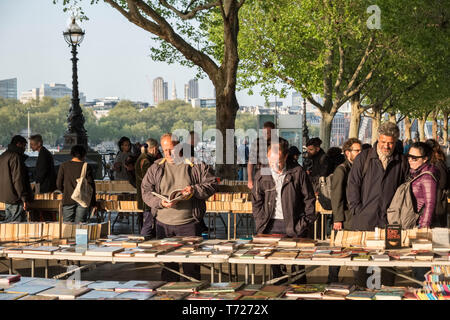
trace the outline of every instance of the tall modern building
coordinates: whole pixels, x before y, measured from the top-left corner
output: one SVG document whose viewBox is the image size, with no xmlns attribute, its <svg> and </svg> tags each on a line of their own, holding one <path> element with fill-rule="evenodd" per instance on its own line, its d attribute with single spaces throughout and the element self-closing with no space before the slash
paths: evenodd
<svg viewBox="0 0 450 320">
<path fill-rule="evenodd" d="M 0 97 L 2 97 L 8 99 L 17 99 L 17 78 L 14 78 L 10 79 L 0 80 Z"/>
<path fill-rule="evenodd" d="M 173 82 L 172 94 L 171 99 L 173 100 L 177 100 L 177 95 L 176 88 L 175 79 Z"/>
<path fill-rule="evenodd" d="M 42 84 L 40 88 L 34 88 L 30 90 L 21 93 L 20 101 L 23 103 L 27 103 L 33 100 L 37 101 L 45 97 L 50 97 L 56 99 L 61 98 L 67 96 L 72 96 L 72 89 L 63 84 L 53 83 L 48 84 Z M 80 92 L 79 96 L 81 104 L 87 100 L 83 93 Z"/>
<path fill-rule="evenodd" d="M 189 80 L 188 84 L 185 84 L 185 101 L 187 102 L 191 100 L 199 97 L 198 80 L 196 79 L 193 79 Z"/>
<path fill-rule="evenodd" d="M 168 100 L 168 85 L 166 81 L 165 83 L 162 77 L 158 77 L 153 80 L 153 94 L 154 104 L 156 105 L 165 101 Z"/>
</svg>

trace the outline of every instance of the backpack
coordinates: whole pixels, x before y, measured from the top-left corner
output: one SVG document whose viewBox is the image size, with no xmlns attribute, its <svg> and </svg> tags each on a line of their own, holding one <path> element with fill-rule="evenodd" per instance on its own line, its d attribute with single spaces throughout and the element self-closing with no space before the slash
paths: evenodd
<svg viewBox="0 0 450 320">
<path fill-rule="evenodd" d="M 332 210 L 331 201 L 331 195 L 332 191 L 331 189 L 332 183 L 333 173 L 332 173 L 326 177 L 320 177 L 319 180 L 319 191 L 318 200 L 323 209 L 328 210 Z M 369 163 L 369 157 L 367 156 L 364 162 L 362 177 L 364 177 L 368 169 Z M 344 162 L 338 166 L 339 167 L 340 166 L 344 166 Z"/>
<path fill-rule="evenodd" d="M 415 227 L 420 214 L 415 212 L 414 208 L 412 191 L 411 188 L 411 183 L 417 179 L 424 174 L 428 174 L 432 176 L 435 181 L 437 181 L 433 174 L 429 170 L 421 173 L 416 177 L 402 184 L 398 187 L 396 191 L 389 207 L 387 210 L 387 216 L 388 224 L 397 224 L 401 225 L 402 229 L 411 229 Z"/>
<path fill-rule="evenodd" d="M 80 177 L 76 180 L 77 182 L 76 186 L 71 196 L 72 200 L 76 201 L 79 205 L 85 208 L 89 207 L 92 200 L 93 190 L 92 186 L 89 184 L 86 178 L 87 168 L 87 163 L 86 161 L 83 165 Z"/>
</svg>

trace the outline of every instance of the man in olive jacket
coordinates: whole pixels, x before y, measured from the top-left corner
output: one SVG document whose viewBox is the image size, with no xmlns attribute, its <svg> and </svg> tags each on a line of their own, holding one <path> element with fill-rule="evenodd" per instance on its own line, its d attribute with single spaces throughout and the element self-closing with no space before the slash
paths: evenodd
<svg viewBox="0 0 450 320">
<path fill-rule="evenodd" d="M 9 145 L 7 151 L 0 155 L 0 202 L 5 202 L 5 211 L 6 215 L 5 222 L 21 222 L 25 221 L 25 210 L 27 210 L 27 203 L 33 200 L 33 196 L 29 180 L 28 172 L 25 164 L 26 156 L 24 153 L 26 148 L 27 142 L 25 138 L 19 135 L 13 137 Z"/>
<path fill-rule="evenodd" d="M 346 159 L 344 163 L 340 164 L 333 173 L 331 185 L 331 202 L 333 221 L 333 229 L 337 231 L 344 230 L 342 229 L 349 230 L 351 227 L 351 219 L 352 217 L 348 208 L 348 204 L 346 192 L 346 188 L 348 179 L 348 175 L 351 169 L 354 160 L 361 151 L 361 141 L 356 138 L 349 138 L 344 144 L 342 148 Z M 339 282 L 338 275 L 340 270 L 340 266 L 329 266 L 328 284 L 329 283 Z"/>
<path fill-rule="evenodd" d="M 143 179 L 141 189 L 143 201 L 151 208 L 151 212 L 156 218 L 156 235 L 158 239 L 177 236 L 201 236 L 201 222 L 206 212 L 206 200 L 217 191 L 218 184 L 210 166 L 193 158 L 180 157 L 180 151 L 176 147 L 179 143 L 173 135 L 169 133 L 163 135 L 160 141 L 164 155 L 163 159 L 156 160 L 148 170 Z M 182 264 L 185 274 L 196 279 L 200 279 L 200 266 L 196 264 Z M 183 196 L 183 200 L 167 202 L 152 194 L 154 192 L 167 197 L 177 189 Z M 163 268 L 161 275 L 162 281 L 178 281 L 179 277 Z M 178 264 L 171 263 L 166 265 L 171 269 L 178 270 Z"/>
<path fill-rule="evenodd" d="M 252 191 L 252 200 L 253 216 L 255 221 L 256 233 L 263 234 L 285 234 L 289 237 L 309 237 L 311 232 L 311 227 L 317 217 L 315 210 L 315 203 L 316 199 L 314 193 L 311 183 L 306 174 L 301 166 L 290 167 L 286 167 L 286 162 L 288 155 L 288 142 L 280 139 L 279 144 L 274 144 L 269 147 L 268 156 L 269 164 L 270 168 L 264 167 L 256 174 Z M 280 266 L 272 266 L 272 270 L 275 278 L 281 277 L 282 273 Z"/>
</svg>

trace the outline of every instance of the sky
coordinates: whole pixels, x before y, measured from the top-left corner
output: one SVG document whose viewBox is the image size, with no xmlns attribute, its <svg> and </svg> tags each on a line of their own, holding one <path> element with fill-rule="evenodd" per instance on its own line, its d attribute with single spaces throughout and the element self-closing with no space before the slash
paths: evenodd
<svg viewBox="0 0 450 320">
<path fill-rule="evenodd" d="M 120 98 L 153 103 L 152 88 L 152 80 L 160 75 L 168 82 L 170 99 L 174 80 L 178 98 L 184 99 L 184 84 L 196 76 L 196 69 L 191 69 L 177 64 L 169 65 L 163 62 L 153 61 L 150 57 L 150 47 L 158 44 L 151 39 L 151 34 L 131 23 L 114 9 L 101 1 L 97 5 L 91 6 L 88 1 L 84 1 L 85 14 L 91 19 L 80 24 L 87 34 L 78 50 L 78 70 L 79 90 L 85 94 L 88 100 L 110 96 L 116 96 Z M 70 87 L 72 86 L 72 66 L 70 49 L 64 40 L 62 34 L 69 22 L 69 13 L 63 12 L 62 0 L 54 6 L 53 0 L 0 0 L 0 79 L 17 78 L 18 99 L 22 92 L 38 87 L 45 83 L 63 83 Z M 239 105 L 263 105 L 265 100 L 259 93 L 260 89 L 254 88 L 255 94 L 250 96 L 245 91 L 237 92 Z M 213 86 L 210 80 L 206 77 L 199 80 L 199 94 L 201 98 L 213 97 Z M 291 105 L 291 94 L 284 99 L 276 98 L 286 105 Z M 271 102 L 275 97 L 269 97 Z"/>
</svg>

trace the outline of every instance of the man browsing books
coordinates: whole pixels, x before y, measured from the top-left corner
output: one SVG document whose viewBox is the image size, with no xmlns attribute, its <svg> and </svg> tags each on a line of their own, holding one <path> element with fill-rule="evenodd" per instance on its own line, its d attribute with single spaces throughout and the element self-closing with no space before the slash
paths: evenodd
<svg viewBox="0 0 450 320">
<path fill-rule="evenodd" d="M 252 191 L 253 198 L 252 202 L 253 214 L 255 221 L 256 233 L 269 234 L 285 234 L 289 237 L 308 237 L 310 233 L 311 227 L 317 217 L 315 211 L 315 196 L 311 183 L 307 177 L 306 173 L 301 166 L 291 167 L 286 167 L 286 162 L 288 154 L 288 144 L 286 140 L 280 138 L 278 144 L 272 144 L 268 150 L 268 160 L 270 170 L 263 170 L 263 168 L 256 174 Z M 281 276 L 281 269 L 279 265 L 272 268 L 275 277 Z M 264 174 L 268 171 L 270 174 Z"/>
<path fill-rule="evenodd" d="M 143 179 L 141 189 L 143 200 L 150 208 L 152 213 L 156 218 L 156 235 L 158 239 L 177 236 L 201 236 L 200 224 L 206 211 L 205 201 L 217 191 L 217 181 L 210 166 L 191 157 L 189 158 L 180 156 L 177 146 L 179 142 L 170 132 L 162 136 L 160 142 L 164 155 L 163 159 L 156 160 L 148 170 Z M 186 275 L 200 279 L 200 265 L 188 264 L 182 264 Z M 178 276 L 163 269 L 161 276 L 163 281 L 180 281 Z M 174 201 L 167 201 L 156 195 L 167 197 L 177 190 L 181 193 L 182 198 Z M 170 268 L 178 271 L 178 264 L 166 264 Z"/>
</svg>

